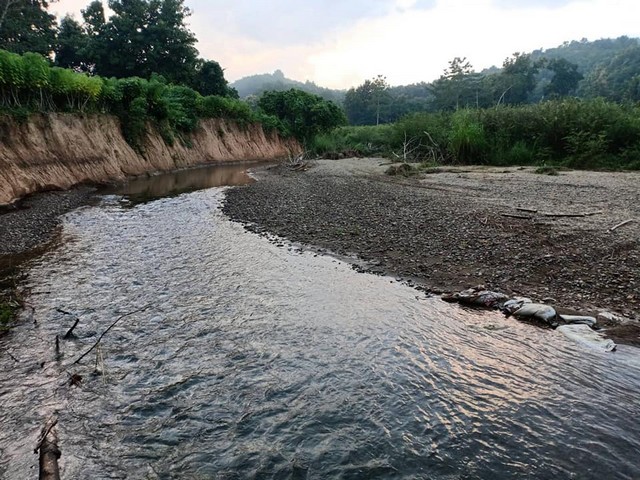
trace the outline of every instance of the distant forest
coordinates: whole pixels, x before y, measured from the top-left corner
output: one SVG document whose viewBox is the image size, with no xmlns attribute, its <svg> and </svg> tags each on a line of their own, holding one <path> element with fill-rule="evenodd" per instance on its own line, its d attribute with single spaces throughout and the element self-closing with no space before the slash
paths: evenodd
<svg viewBox="0 0 640 480">
<path fill-rule="evenodd" d="M 270 90 L 284 90 L 295 88 L 314 94 L 343 105 L 350 123 L 354 125 L 374 125 L 380 123 L 391 123 L 408 114 L 419 112 L 452 111 L 461 108 L 485 108 L 498 105 L 521 105 L 565 97 L 590 98 L 598 97 L 617 102 L 640 102 L 640 40 L 624 36 L 616 39 L 586 40 L 566 42 L 559 47 L 527 53 L 517 53 L 506 59 L 501 67 L 493 67 L 477 72 L 466 58 L 453 58 L 440 78 L 434 81 L 391 87 L 384 76 L 366 80 L 362 84 L 347 91 L 322 88 L 311 82 L 300 82 L 286 78 L 280 70 L 270 74 L 253 75 L 234 82 L 230 86 L 236 89 L 242 99 Z"/>
</svg>

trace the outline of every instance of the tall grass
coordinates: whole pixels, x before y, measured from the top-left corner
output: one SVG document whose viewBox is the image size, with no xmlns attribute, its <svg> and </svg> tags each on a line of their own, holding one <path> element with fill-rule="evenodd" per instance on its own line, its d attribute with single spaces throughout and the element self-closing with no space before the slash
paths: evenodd
<svg viewBox="0 0 640 480">
<path fill-rule="evenodd" d="M 506 106 L 488 109 L 463 109 L 449 113 L 418 113 L 403 118 L 394 124 L 375 127 L 344 127 L 316 139 L 316 152 L 321 153 L 353 149 L 366 154 L 371 151 L 393 155 L 406 150 L 408 142 L 413 147 L 412 160 L 448 163 L 511 165 L 551 164 L 576 168 L 619 169 L 640 169 L 640 105 L 622 105 L 598 99 L 587 100 L 563 99 L 522 106 Z"/>
</svg>

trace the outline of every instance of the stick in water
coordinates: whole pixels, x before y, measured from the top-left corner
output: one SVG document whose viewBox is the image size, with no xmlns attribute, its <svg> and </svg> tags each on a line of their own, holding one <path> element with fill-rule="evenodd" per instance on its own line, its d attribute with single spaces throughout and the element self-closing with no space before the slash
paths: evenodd
<svg viewBox="0 0 640 480">
<path fill-rule="evenodd" d="M 125 314 L 117 318 L 100 336 L 93 346 L 74 362 L 73 361 L 73 365 L 77 364 L 91 352 L 100 342 L 105 335 L 121 320 L 136 313 L 146 310 L 149 306 L 144 307 L 136 310 Z"/>
</svg>

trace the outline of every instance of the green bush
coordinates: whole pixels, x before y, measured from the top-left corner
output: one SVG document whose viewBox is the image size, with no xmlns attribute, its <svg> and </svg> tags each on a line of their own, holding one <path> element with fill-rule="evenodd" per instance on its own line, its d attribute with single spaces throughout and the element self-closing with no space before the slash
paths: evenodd
<svg viewBox="0 0 640 480">
<path fill-rule="evenodd" d="M 258 122 L 263 123 L 266 129 L 278 131 L 283 134 L 289 133 L 280 120 L 271 115 L 254 112 L 247 103 L 233 98 L 213 96 L 203 97 L 193 89 L 185 86 L 168 84 L 164 77 L 153 74 L 150 80 L 135 77 L 120 79 L 91 76 L 68 69 L 51 67 L 48 60 L 37 54 L 27 53 L 21 56 L 0 49 L 0 109 L 21 118 L 33 112 L 59 111 L 66 112 L 93 112 L 110 113 L 119 117 L 124 135 L 128 142 L 137 149 L 141 149 L 147 125 L 154 124 L 166 142 L 171 145 L 177 136 L 188 142 L 184 135 L 194 131 L 200 118 L 223 118 L 233 120 L 242 125 Z"/>
</svg>

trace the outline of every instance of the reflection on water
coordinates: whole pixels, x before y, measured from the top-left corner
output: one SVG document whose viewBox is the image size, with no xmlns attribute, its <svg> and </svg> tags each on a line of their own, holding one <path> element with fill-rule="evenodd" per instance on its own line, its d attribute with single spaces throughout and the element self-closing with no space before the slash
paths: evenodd
<svg viewBox="0 0 640 480">
<path fill-rule="evenodd" d="M 137 203 L 164 197 L 213 187 L 246 185 L 254 181 L 247 173 L 247 163 L 242 164 L 210 165 L 154 175 L 137 177 L 121 184 L 104 189 L 103 193 L 107 194 L 124 195 Z"/>
<path fill-rule="evenodd" d="M 406 478 L 487 479 L 536 478 L 563 479 L 640 478 L 640 402 L 640 364 L 636 350 L 622 345 L 616 354 L 595 353 L 577 346 L 559 334 L 523 324 L 494 313 L 468 312 L 424 295 L 384 277 L 355 273 L 349 266 L 330 258 L 276 246 L 227 220 L 217 209 L 225 193 L 219 188 L 124 208 L 112 203 L 76 211 L 65 220 L 62 246 L 33 265 L 28 275 L 35 322 L 26 322 L 0 341 L 0 351 L 9 351 L 18 361 L 0 355 L 0 478 L 32 478 L 37 460 L 32 451 L 43 422 L 56 411 L 59 417 L 63 478 L 224 478 Z M 118 316 L 148 305 L 147 309 L 123 320 L 106 335 L 100 349 L 78 365 L 72 364 Z M 61 357 L 56 357 L 53 338 L 64 333 L 74 320 L 57 309 L 78 313 L 81 319 L 75 340 L 62 342 Z M 84 376 L 79 388 L 67 385 L 72 372 Z"/>
</svg>

